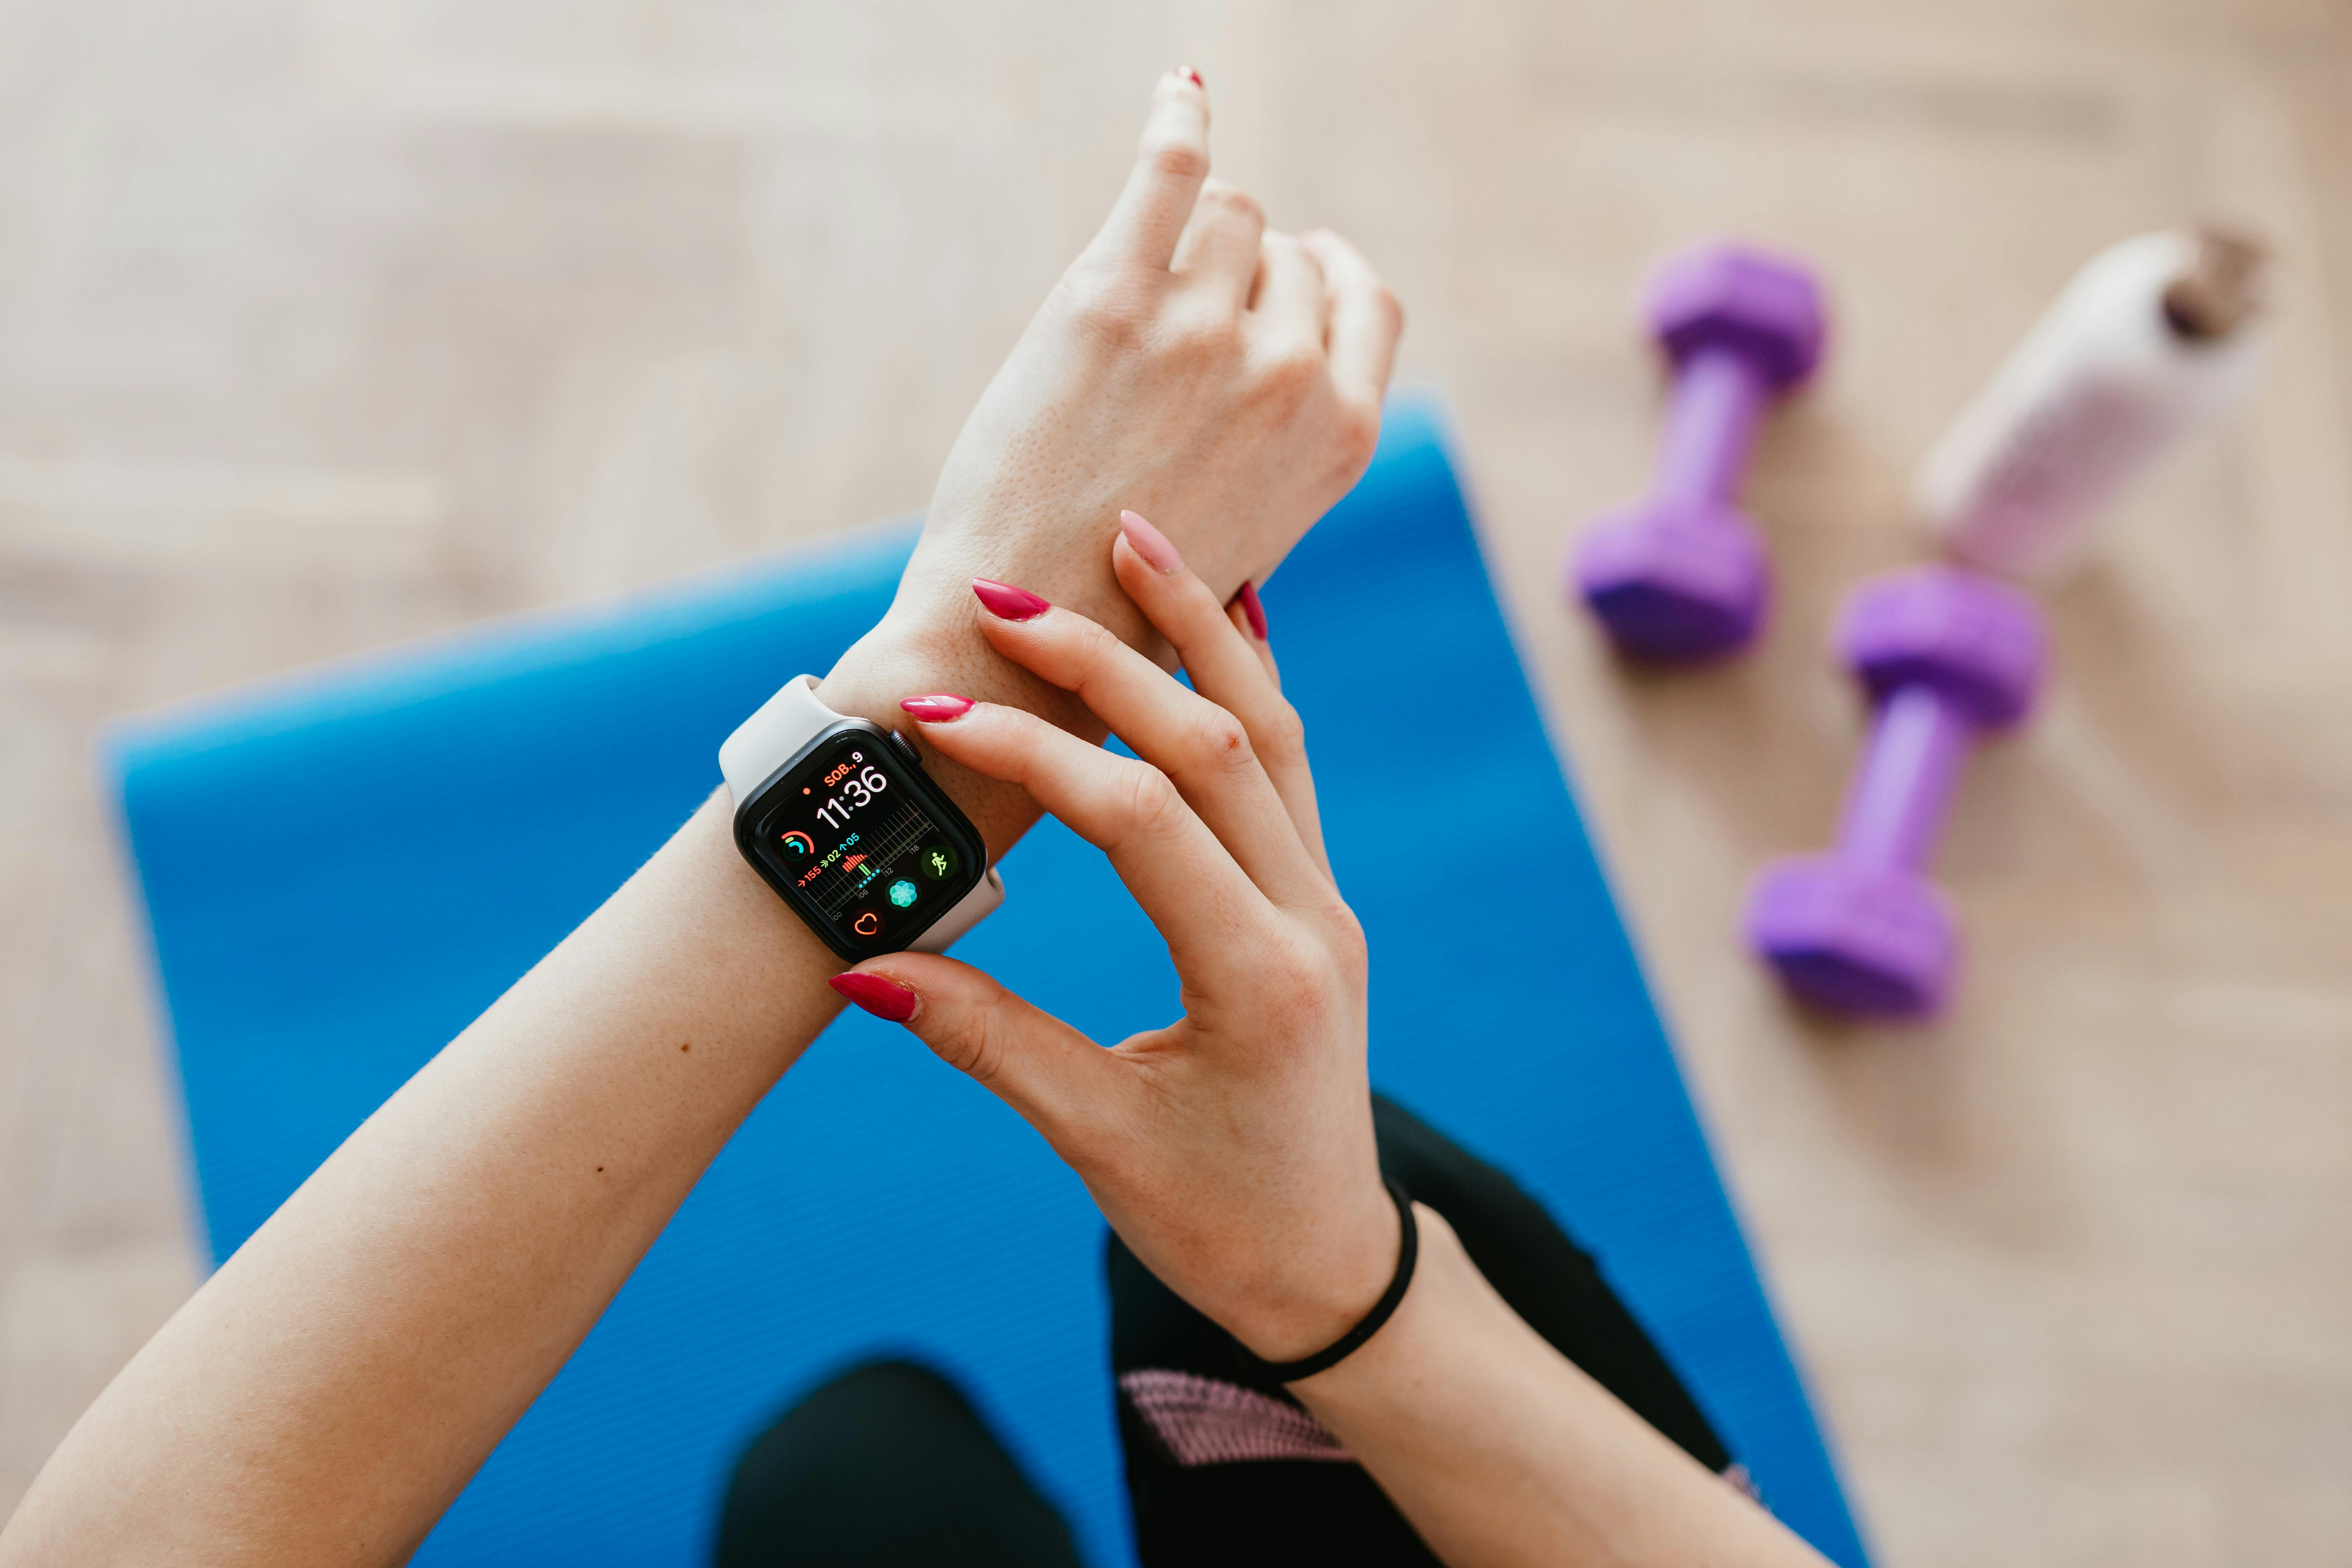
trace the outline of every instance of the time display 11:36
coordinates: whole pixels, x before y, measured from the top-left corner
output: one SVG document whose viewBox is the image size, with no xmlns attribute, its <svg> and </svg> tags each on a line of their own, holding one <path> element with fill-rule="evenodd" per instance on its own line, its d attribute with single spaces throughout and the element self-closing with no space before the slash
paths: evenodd
<svg viewBox="0 0 2352 1568">
<path fill-rule="evenodd" d="M 815 815 L 832 827 L 839 829 L 846 826 L 854 811 L 869 804 L 888 787 L 887 776 L 876 766 L 869 764 L 853 773 L 854 763 L 845 763 L 826 776 L 824 782 L 827 786 L 842 783 L 841 794 L 816 808 Z"/>
</svg>

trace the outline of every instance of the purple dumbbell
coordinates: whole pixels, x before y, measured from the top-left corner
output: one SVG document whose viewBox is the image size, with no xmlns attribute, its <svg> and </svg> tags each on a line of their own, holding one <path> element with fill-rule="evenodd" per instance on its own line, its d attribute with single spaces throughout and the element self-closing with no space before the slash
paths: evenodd
<svg viewBox="0 0 2352 1568">
<path fill-rule="evenodd" d="M 1811 271 L 1791 261 L 1739 247 L 1717 246 L 1687 252 L 1662 264 L 1650 281 L 1644 309 L 1673 365 L 1674 384 L 1652 488 L 1641 501 L 1604 515 L 1588 528 L 1564 564 L 1565 588 L 1582 596 L 1619 645 L 1629 652 L 1661 659 L 1691 659 L 1728 652 L 1748 642 L 1762 624 L 1769 596 L 1769 571 L 1759 535 L 1735 502 L 1744 479 L 1756 428 L 1769 402 L 1809 378 L 1819 362 L 1826 326 L 1821 291 Z"/>
<path fill-rule="evenodd" d="M 1757 879 L 1747 910 L 1748 940 L 1797 996 L 1825 1010 L 1852 1015 L 1903 1016 L 1932 1013 L 1946 995 L 1958 957 L 1958 930 L 1947 900 L 1923 873 L 1934 856 L 1948 802 L 1976 738 L 2020 722 L 2032 705 L 2043 671 L 2046 633 L 2033 600 L 1987 577 L 1948 566 L 1927 566 L 1889 575 L 1858 590 L 1841 615 L 1835 644 L 1875 702 L 1872 729 L 1847 796 L 1832 852 L 1775 862 Z"/>
</svg>

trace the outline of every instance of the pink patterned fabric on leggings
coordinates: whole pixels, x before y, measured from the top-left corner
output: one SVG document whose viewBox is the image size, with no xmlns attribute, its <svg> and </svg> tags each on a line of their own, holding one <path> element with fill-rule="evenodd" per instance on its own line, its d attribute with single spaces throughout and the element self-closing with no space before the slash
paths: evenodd
<svg viewBox="0 0 2352 1568">
<path fill-rule="evenodd" d="M 1339 1440 L 1307 1412 L 1263 1394 L 1216 1380 L 1171 1370 L 1137 1370 L 1121 1374 L 1118 1382 L 1129 1401 L 1181 1466 L 1289 1459 L 1354 1462 Z"/>
</svg>

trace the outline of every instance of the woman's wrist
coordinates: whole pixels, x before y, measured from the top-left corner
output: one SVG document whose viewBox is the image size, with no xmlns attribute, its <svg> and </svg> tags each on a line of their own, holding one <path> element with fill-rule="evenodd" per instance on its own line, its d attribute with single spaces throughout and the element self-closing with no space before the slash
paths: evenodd
<svg viewBox="0 0 2352 1568">
<path fill-rule="evenodd" d="M 1003 659 L 986 645 L 976 626 L 981 610 L 969 576 L 918 586 L 910 566 L 908 582 L 883 620 L 847 650 L 821 681 L 818 695 L 832 709 L 897 731 L 921 747 L 919 730 L 898 706 L 904 697 L 948 692 L 1030 711 L 1082 738 L 1099 742 L 1107 731 L 1077 699 Z M 925 747 L 925 769 L 974 824 L 994 860 L 1010 849 L 1040 816 L 1037 806 L 1021 788 L 973 773 Z M 1065 606 L 1085 610 L 1112 597 L 1125 601 L 1106 566 L 1085 572 L 1071 562 L 1022 583 Z M 1108 544 L 1094 553 L 1108 558 Z"/>
<path fill-rule="evenodd" d="M 1345 1338 L 1376 1310 L 1397 1274 L 1402 1253 L 1403 1229 L 1398 1210 L 1386 1187 L 1374 1186 L 1349 1220 L 1333 1214 L 1317 1239 L 1321 1246 L 1296 1250 L 1283 1279 L 1242 1291 L 1235 1305 L 1213 1314 L 1254 1356 L 1276 1366 L 1314 1356 Z"/>
<path fill-rule="evenodd" d="M 826 705 L 845 715 L 865 719 L 898 732 L 922 750 L 925 770 L 972 823 L 985 843 L 992 861 L 1002 858 L 1037 818 L 1039 811 L 1020 789 L 977 776 L 923 747 L 919 730 L 899 705 L 905 697 L 947 692 L 1034 709 L 1044 701 L 982 664 L 988 652 L 970 632 L 961 638 L 935 626 L 902 629 L 887 620 L 845 653 L 821 682 L 817 694 Z"/>
<path fill-rule="evenodd" d="M 1441 1215 L 1416 1209 L 1423 1251 L 1413 1283 L 1391 1321 L 1357 1352 L 1322 1373 L 1289 1384 L 1290 1391 L 1360 1461 L 1440 1560 L 1507 1565 L 1584 1562 L 1642 1563 L 1732 1562 L 1822 1568 L 1822 1560 L 1750 1500 L 1646 1423 L 1531 1328 L 1493 1288 Z"/>
<path fill-rule="evenodd" d="M 948 590 L 905 587 L 887 616 L 845 652 L 819 683 L 818 697 L 836 712 L 874 721 L 921 746 L 919 731 L 898 705 L 903 698 L 925 693 L 952 692 L 1026 709 L 1097 742 L 1105 734 L 1097 721 L 1072 698 L 998 657 L 979 636 L 974 618 L 980 613 L 967 579 Z M 757 910 L 755 927 L 807 961 L 791 964 L 789 973 L 827 977 L 841 965 L 743 862 L 731 833 L 732 799 L 722 789 L 681 837 L 691 859 L 702 865 L 708 896 Z M 925 769 L 973 823 L 995 860 L 1037 820 L 1039 809 L 1022 789 L 971 773 L 925 747 Z M 1119 593 L 1106 568 L 1098 586 L 1066 564 L 1054 586 L 1075 599 L 1089 599 Z"/>
<path fill-rule="evenodd" d="M 1509 1313 L 1477 1269 L 1449 1224 L 1433 1210 L 1419 1204 L 1413 1205 L 1418 1252 L 1412 1282 L 1385 1324 L 1352 1354 L 1328 1370 L 1290 1384 L 1294 1394 L 1321 1415 L 1326 1406 L 1353 1411 L 1381 1405 L 1427 1375 L 1440 1363 L 1429 1352 L 1433 1345 L 1458 1339 L 1487 1303 Z"/>
</svg>

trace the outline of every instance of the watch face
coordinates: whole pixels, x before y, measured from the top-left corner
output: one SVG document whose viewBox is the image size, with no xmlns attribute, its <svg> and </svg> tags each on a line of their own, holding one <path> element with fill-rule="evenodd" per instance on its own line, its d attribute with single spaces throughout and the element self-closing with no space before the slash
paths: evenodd
<svg viewBox="0 0 2352 1568">
<path fill-rule="evenodd" d="M 863 725 L 827 735 L 800 762 L 757 795 L 738 833 L 770 881 L 839 952 L 854 958 L 902 950 L 979 883 L 985 872 L 982 848 L 966 820 L 884 734 Z"/>
</svg>

